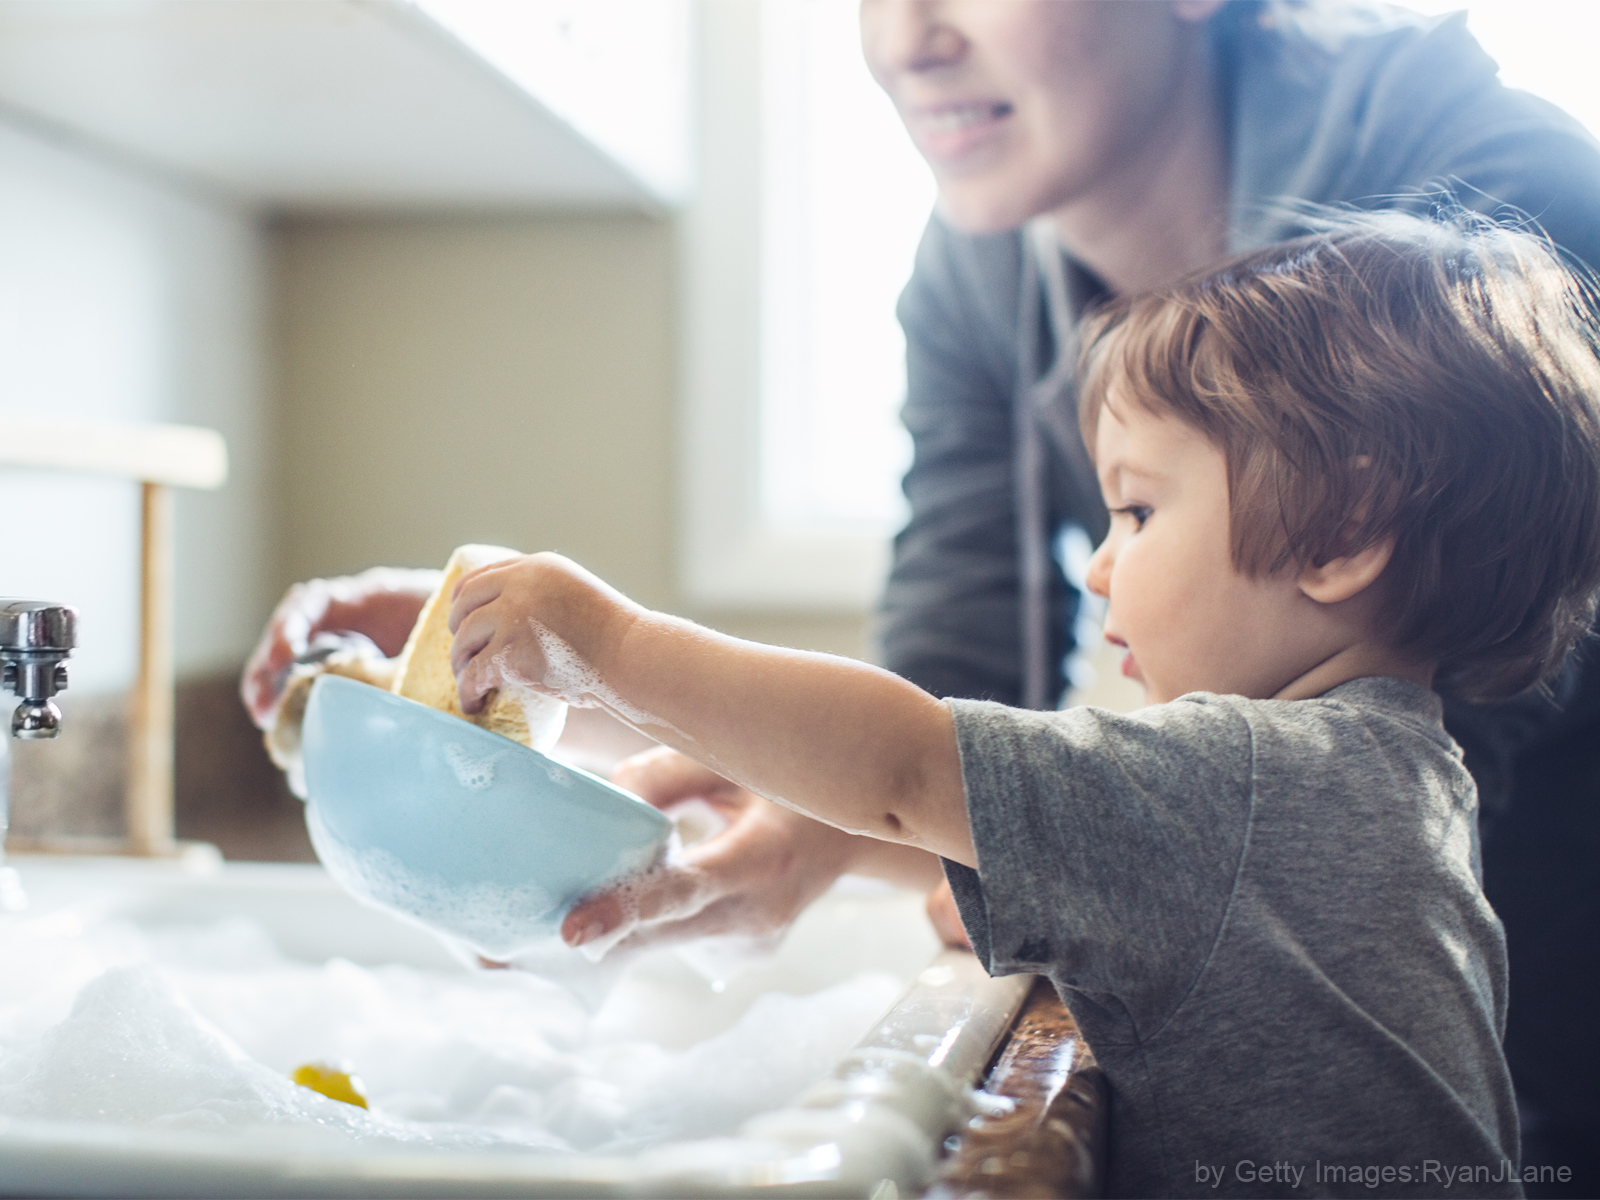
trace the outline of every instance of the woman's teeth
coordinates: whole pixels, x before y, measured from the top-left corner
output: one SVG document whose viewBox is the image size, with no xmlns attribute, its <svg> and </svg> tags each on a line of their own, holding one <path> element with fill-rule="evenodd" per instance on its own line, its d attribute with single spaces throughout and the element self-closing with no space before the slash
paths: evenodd
<svg viewBox="0 0 1600 1200">
<path fill-rule="evenodd" d="M 957 133 L 974 125 L 1006 116 L 1011 112 L 1011 105 L 1004 103 L 988 103 L 961 106 L 924 114 L 920 121 L 928 131 L 937 134 Z"/>
</svg>

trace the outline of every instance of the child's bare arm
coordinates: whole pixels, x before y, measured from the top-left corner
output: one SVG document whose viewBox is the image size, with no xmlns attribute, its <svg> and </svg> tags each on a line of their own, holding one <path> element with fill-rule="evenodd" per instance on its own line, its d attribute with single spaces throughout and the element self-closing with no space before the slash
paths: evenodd
<svg viewBox="0 0 1600 1200">
<path fill-rule="evenodd" d="M 582 704 L 597 704 L 748 788 L 844 829 L 923 848 L 970 865 L 975 864 L 952 720 L 944 704 L 888 672 L 856 661 L 747 643 L 639 606 L 566 558 L 543 553 L 486 568 L 462 579 L 450 617 L 456 639 L 452 657 L 464 708 L 474 712 L 492 687 L 527 686 Z"/>
</svg>

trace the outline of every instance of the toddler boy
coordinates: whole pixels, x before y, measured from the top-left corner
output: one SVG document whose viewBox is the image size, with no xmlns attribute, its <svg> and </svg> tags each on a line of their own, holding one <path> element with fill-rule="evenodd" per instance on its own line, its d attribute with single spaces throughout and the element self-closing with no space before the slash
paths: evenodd
<svg viewBox="0 0 1600 1200">
<path fill-rule="evenodd" d="M 1511 695 L 1550 674 L 1589 626 L 1600 581 L 1600 309 L 1593 286 L 1539 239 L 1468 217 L 1438 221 L 1391 214 L 1351 218 L 1329 231 L 1248 255 L 1186 286 L 1116 304 L 1087 327 L 1081 416 L 1113 524 L 1091 563 L 1089 586 L 1108 600 L 1107 637 L 1128 651 L 1122 670 L 1143 684 L 1150 706 L 1125 716 L 1087 707 L 1045 714 L 932 696 L 863 663 L 748 644 L 639 607 L 564 558 L 540 554 L 468 575 L 451 611 L 458 688 L 468 711 L 508 680 L 607 709 L 745 786 L 842 828 L 941 854 L 975 950 L 991 971 L 1048 974 L 1083 1029 L 1112 1085 L 1108 1187 L 1119 1195 L 1518 1194 L 1515 1104 L 1500 1047 L 1506 1008 L 1505 941 L 1480 888 L 1474 786 L 1442 724 L 1436 680 L 1478 697 Z"/>
</svg>

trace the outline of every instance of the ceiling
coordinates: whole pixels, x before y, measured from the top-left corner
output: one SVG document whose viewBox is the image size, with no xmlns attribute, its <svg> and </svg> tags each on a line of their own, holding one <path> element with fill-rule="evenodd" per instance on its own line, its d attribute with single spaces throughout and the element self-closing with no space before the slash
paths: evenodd
<svg viewBox="0 0 1600 1200">
<path fill-rule="evenodd" d="M 287 212 L 475 207 L 660 209 L 675 201 L 561 117 L 554 108 L 472 50 L 431 13 L 405 0 L 0 0 L 0 118 L 93 146 L 267 210 Z"/>
</svg>

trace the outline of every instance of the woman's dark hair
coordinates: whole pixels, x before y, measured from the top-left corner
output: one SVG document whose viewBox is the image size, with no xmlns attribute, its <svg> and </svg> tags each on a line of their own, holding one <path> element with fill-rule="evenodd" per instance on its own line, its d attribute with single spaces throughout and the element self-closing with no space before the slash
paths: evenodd
<svg viewBox="0 0 1600 1200">
<path fill-rule="evenodd" d="M 1085 329 L 1081 418 L 1090 447 L 1102 407 L 1129 404 L 1177 417 L 1199 429 L 1223 451 L 1229 471 L 1232 559 L 1245 574 L 1265 575 L 1352 554 L 1392 537 L 1394 551 L 1380 583 L 1391 646 L 1439 666 L 1438 683 L 1474 700 L 1516 694 L 1551 674 L 1592 624 L 1600 578 L 1600 293 L 1593 277 L 1541 236 L 1459 210 L 1431 219 L 1391 211 L 1324 218 L 1321 232 L 1236 258 L 1219 269 L 1167 291 L 1119 301 L 1089 318 Z"/>
</svg>

